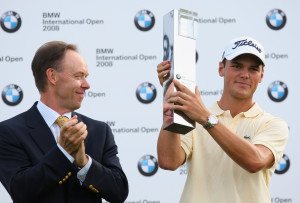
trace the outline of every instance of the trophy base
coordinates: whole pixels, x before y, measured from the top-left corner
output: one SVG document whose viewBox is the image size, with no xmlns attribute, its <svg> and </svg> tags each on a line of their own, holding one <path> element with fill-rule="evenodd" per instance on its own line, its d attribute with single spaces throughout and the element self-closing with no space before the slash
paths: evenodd
<svg viewBox="0 0 300 203">
<path fill-rule="evenodd" d="M 194 129 L 194 127 L 190 127 L 185 125 L 183 125 L 176 123 L 174 123 L 164 128 L 164 130 L 166 130 L 174 133 L 181 134 L 186 134 L 192 130 Z"/>
</svg>

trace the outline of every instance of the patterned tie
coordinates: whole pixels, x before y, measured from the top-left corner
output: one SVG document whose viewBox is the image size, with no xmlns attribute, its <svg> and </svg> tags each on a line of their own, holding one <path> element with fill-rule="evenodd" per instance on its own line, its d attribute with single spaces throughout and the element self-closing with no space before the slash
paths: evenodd
<svg viewBox="0 0 300 203">
<path fill-rule="evenodd" d="M 59 116 L 56 120 L 56 123 L 59 125 L 60 129 L 69 118 L 65 116 Z M 60 135 L 58 138 L 58 143 L 60 139 Z"/>
<path fill-rule="evenodd" d="M 59 116 L 56 120 L 56 122 L 61 128 L 64 124 L 68 119 L 68 117 L 64 116 Z"/>
</svg>

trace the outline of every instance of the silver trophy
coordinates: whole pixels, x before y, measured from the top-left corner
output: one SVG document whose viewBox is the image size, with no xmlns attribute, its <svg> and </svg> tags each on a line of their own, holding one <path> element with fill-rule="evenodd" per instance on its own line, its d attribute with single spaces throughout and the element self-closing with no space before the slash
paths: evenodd
<svg viewBox="0 0 300 203">
<path fill-rule="evenodd" d="M 164 129 L 176 133 L 183 134 L 187 133 L 195 128 L 195 122 L 189 118 L 183 113 L 179 111 L 171 111 L 168 107 L 169 103 L 167 101 L 170 94 L 176 90 L 172 81 L 175 78 L 192 91 L 195 92 L 196 76 L 196 47 L 197 25 L 198 24 L 197 13 L 182 9 L 178 10 L 174 9 L 165 15 L 163 19 L 163 42 L 164 56 L 163 60 L 169 60 L 171 64 L 170 74 L 167 80 L 163 84 L 164 93 L 163 110 L 167 120 L 164 120 Z"/>
</svg>

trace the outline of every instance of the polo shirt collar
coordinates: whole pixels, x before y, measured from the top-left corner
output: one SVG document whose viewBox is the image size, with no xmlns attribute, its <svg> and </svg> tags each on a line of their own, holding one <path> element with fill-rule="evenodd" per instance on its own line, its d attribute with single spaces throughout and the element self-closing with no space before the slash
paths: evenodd
<svg viewBox="0 0 300 203">
<path fill-rule="evenodd" d="M 217 116 L 222 115 L 225 111 L 220 108 L 218 104 L 218 101 L 214 101 L 216 102 L 211 106 L 211 110 L 213 114 Z"/>
<path fill-rule="evenodd" d="M 262 112 L 264 111 L 259 107 L 260 106 L 256 103 L 246 112 L 244 112 L 244 116 L 247 117 L 255 117 Z"/>
</svg>

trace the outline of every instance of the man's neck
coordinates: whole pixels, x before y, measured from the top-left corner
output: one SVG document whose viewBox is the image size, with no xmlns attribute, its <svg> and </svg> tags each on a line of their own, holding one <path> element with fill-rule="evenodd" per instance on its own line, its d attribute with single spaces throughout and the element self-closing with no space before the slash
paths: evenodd
<svg viewBox="0 0 300 203">
<path fill-rule="evenodd" d="M 66 113 L 71 112 L 71 111 L 64 109 L 61 108 L 58 104 L 58 102 L 54 101 L 55 99 L 55 97 L 48 96 L 47 94 L 41 94 L 40 100 L 47 106 L 61 115 L 65 114 Z"/>
<path fill-rule="evenodd" d="M 225 111 L 228 110 L 230 111 L 232 117 L 234 117 L 239 114 L 239 113 L 248 111 L 254 104 L 254 103 L 252 100 L 252 98 L 244 99 L 245 100 L 229 97 L 231 98 L 224 98 L 223 95 L 218 103 L 218 104 L 221 109 Z"/>
</svg>

